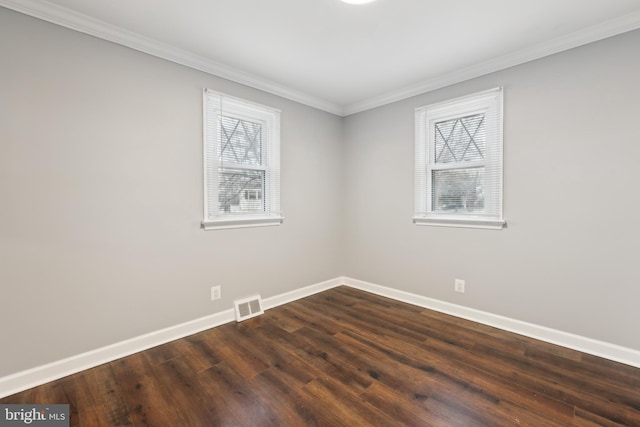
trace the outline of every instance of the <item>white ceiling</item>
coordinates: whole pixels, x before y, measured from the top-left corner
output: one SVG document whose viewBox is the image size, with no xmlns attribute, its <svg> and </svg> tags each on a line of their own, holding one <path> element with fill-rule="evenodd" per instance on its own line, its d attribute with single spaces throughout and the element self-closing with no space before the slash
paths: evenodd
<svg viewBox="0 0 640 427">
<path fill-rule="evenodd" d="M 338 0 L 53 0 L 0 0 L 0 5 L 78 30 L 338 114 L 346 115 L 571 48 L 640 27 L 640 0 L 380 0 L 361 6 L 345 4 Z"/>
</svg>

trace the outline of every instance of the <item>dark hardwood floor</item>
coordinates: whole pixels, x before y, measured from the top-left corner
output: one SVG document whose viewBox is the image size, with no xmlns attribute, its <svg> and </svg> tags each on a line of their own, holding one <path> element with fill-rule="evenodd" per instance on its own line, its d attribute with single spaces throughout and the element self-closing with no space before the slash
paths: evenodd
<svg viewBox="0 0 640 427">
<path fill-rule="evenodd" d="M 487 426 L 640 426 L 640 369 L 635 368 L 345 287 L 340 287 L 267 311 L 264 315 L 238 324 L 229 324 L 179 340 L 1 399 L 0 403 L 70 403 L 72 426 Z"/>
</svg>

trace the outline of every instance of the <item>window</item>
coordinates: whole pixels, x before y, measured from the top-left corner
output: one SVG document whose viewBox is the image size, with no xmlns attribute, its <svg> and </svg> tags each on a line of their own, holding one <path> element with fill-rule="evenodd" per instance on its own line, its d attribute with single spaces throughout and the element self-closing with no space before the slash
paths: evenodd
<svg viewBox="0 0 640 427">
<path fill-rule="evenodd" d="M 415 109 L 416 131 L 415 209 L 414 222 L 420 225 L 502 229 L 505 224 L 502 215 L 502 87 L 445 102 Z"/>
<path fill-rule="evenodd" d="M 203 229 L 212 229 L 278 225 L 283 221 L 280 205 L 280 173 L 279 162 L 280 114 L 278 110 L 208 90 L 204 90 L 204 212 Z"/>
</svg>

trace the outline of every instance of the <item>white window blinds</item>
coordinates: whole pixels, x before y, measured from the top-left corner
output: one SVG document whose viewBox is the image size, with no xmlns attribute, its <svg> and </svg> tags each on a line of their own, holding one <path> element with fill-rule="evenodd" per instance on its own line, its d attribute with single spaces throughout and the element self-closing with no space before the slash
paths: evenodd
<svg viewBox="0 0 640 427">
<path fill-rule="evenodd" d="M 492 90 L 416 109 L 415 219 L 416 224 L 489 228 L 502 228 L 505 224 L 502 214 L 502 172 L 503 164 L 502 147 L 502 87 Z"/>
<path fill-rule="evenodd" d="M 203 224 L 204 229 L 275 225 L 282 223 L 282 214 L 280 206 L 280 114 L 278 110 L 215 92 L 204 90 L 204 170 L 205 208 Z"/>
</svg>

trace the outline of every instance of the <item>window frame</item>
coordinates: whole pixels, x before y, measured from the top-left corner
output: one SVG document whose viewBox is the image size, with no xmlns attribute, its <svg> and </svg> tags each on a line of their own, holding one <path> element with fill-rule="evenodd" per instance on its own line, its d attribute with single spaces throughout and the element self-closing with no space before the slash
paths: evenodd
<svg viewBox="0 0 640 427">
<path fill-rule="evenodd" d="M 204 180 L 204 209 L 202 227 L 205 230 L 281 225 L 284 219 L 281 212 L 280 185 L 280 110 L 204 88 L 203 95 L 203 158 Z M 255 212 L 220 212 L 218 205 L 220 169 L 225 167 L 219 159 L 220 121 L 221 116 L 262 124 L 261 166 L 228 164 L 226 168 L 264 171 L 264 184 L 260 194 L 265 211 Z"/>
<path fill-rule="evenodd" d="M 422 107 L 415 108 L 415 207 L 413 222 L 418 225 L 426 225 L 450 227 L 501 229 L 506 225 L 503 215 L 503 112 L 502 107 L 503 89 L 500 87 Z M 474 167 L 484 167 L 484 185 L 489 187 L 484 191 L 485 201 L 485 211 L 472 213 L 436 211 L 433 206 L 433 170 L 451 170 L 472 168 Z M 484 113 L 486 137 L 484 160 L 463 162 L 437 163 L 435 157 L 435 124 L 450 120 L 460 119 L 480 113 Z"/>
</svg>

